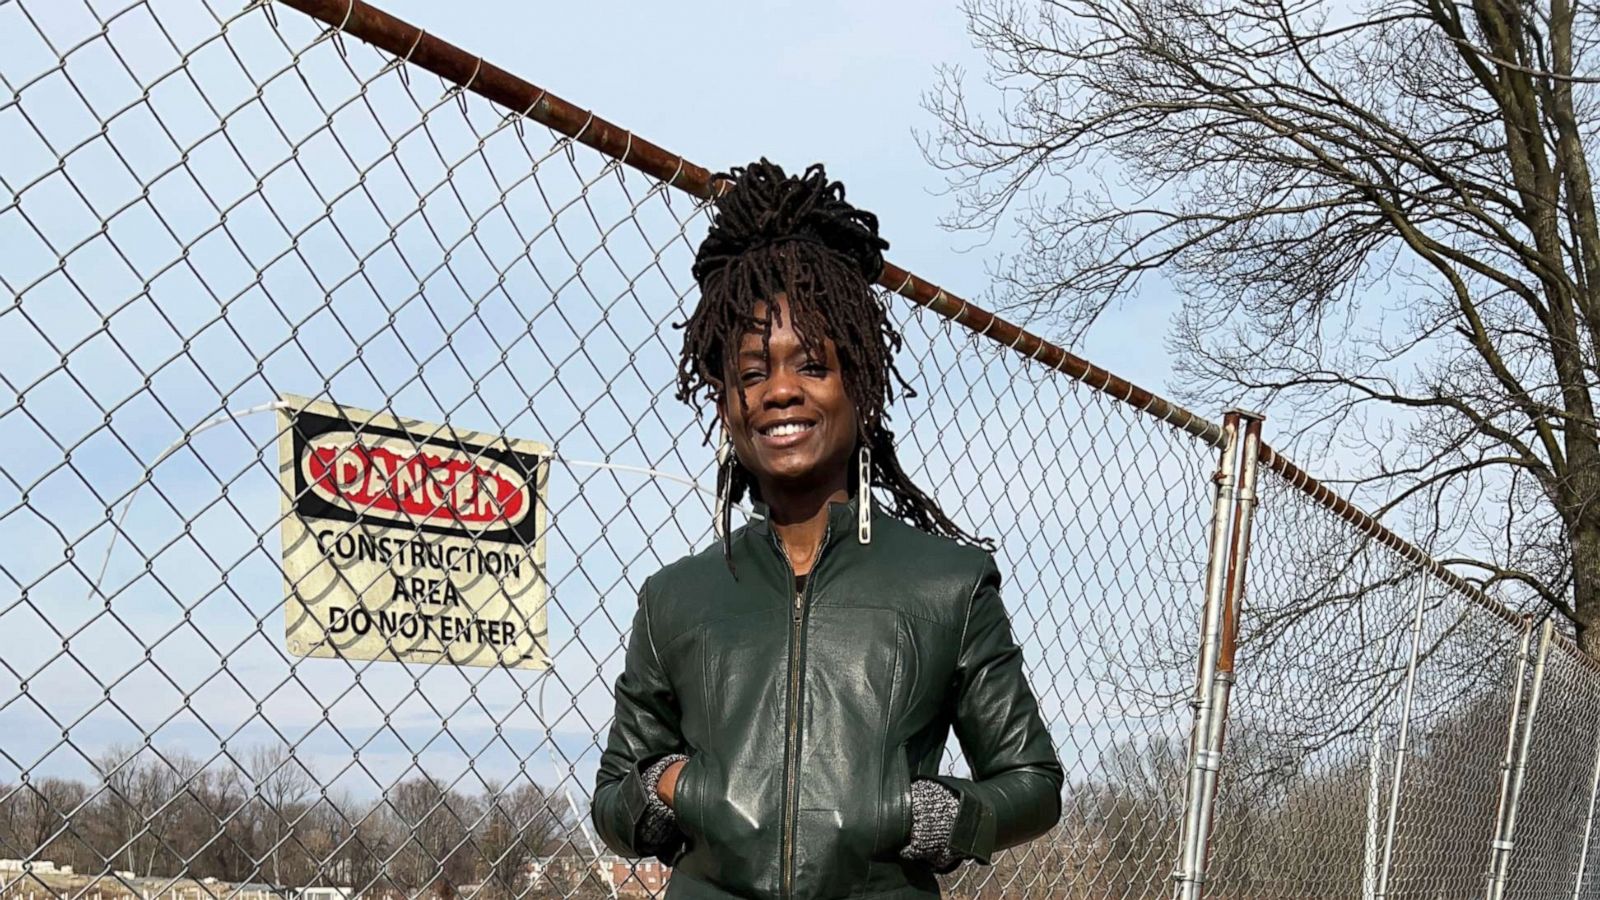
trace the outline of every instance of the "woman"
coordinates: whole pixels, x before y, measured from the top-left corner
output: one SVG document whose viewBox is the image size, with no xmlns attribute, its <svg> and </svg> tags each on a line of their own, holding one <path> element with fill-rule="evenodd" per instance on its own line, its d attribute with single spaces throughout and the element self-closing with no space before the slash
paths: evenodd
<svg viewBox="0 0 1600 900">
<path fill-rule="evenodd" d="M 895 386 L 913 394 L 892 361 L 901 341 L 873 284 L 883 265 L 875 215 L 853 208 L 819 165 L 794 178 L 766 160 L 732 171 L 693 269 L 702 297 L 688 323 L 680 364 L 679 400 L 706 393 L 720 420 L 718 546 L 684 558 L 645 579 L 622 672 L 615 685 L 616 713 L 597 777 L 591 816 L 607 847 L 628 857 L 656 856 L 674 868 L 668 898 L 938 898 L 936 875 L 1047 832 L 1059 819 L 1062 768 L 1028 685 L 999 594 L 1000 572 L 988 547 L 961 530 L 902 471 L 886 424 Z M 968 780 L 935 773 L 952 726 L 974 776 Z M 730 509 L 748 490 L 758 517 L 732 531 Z M 869 486 L 888 496 L 884 511 Z"/>
</svg>

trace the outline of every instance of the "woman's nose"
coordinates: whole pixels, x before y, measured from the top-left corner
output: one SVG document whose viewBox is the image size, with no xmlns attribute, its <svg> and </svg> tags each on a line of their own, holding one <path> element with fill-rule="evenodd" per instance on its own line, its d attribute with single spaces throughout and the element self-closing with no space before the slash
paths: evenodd
<svg viewBox="0 0 1600 900">
<path fill-rule="evenodd" d="M 797 373 L 790 371 L 786 368 L 778 368 L 769 375 L 764 400 L 768 406 L 787 406 L 803 400 L 804 396 Z"/>
</svg>

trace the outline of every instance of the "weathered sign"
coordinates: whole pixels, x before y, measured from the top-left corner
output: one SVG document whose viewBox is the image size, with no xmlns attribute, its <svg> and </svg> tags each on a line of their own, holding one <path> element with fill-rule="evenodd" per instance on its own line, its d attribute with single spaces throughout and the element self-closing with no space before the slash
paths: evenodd
<svg viewBox="0 0 1600 900">
<path fill-rule="evenodd" d="M 427 423 L 286 395 L 279 409 L 279 461 L 283 500 L 282 540 L 286 593 L 287 650 L 297 656 L 527 668 L 547 668 L 545 537 L 550 450 L 543 444 Z"/>
</svg>

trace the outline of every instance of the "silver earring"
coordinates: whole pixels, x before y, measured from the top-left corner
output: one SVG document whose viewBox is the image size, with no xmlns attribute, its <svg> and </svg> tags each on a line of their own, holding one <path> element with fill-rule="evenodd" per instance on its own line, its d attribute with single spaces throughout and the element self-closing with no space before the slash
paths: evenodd
<svg viewBox="0 0 1600 900">
<path fill-rule="evenodd" d="M 860 448 L 858 455 L 859 464 L 858 481 L 858 540 L 861 545 L 869 544 L 871 540 L 871 463 L 870 450 L 864 442 Z"/>
<path fill-rule="evenodd" d="M 718 484 L 717 507 L 714 513 L 714 534 L 719 541 L 724 540 L 726 533 L 725 519 L 727 519 L 730 500 L 732 479 L 729 464 L 733 454 L 731 442 L 726 431 L 723 431 L 716 453 L 718 476 Z"/>
</svg>

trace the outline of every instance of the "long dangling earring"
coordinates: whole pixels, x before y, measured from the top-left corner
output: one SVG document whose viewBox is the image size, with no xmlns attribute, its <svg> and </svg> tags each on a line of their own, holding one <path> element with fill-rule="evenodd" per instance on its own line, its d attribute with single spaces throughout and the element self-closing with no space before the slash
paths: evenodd
<svg viewBox="0 0 1600 900">
<path fill-rule="evenodd" d="M 858 540 L 861 545 L 871 544 L 871 454 L 867 442 L 863 440 L 858 453 L 859 468 L 858 475 Z"/>
<path fill-rule="evenodd" d="M 725 515 L 731 490 L 731 480 L 728 462 L 732 454 L 731 444 L 725 430 L 721 436 L 716 452 L 717 474 L 717 507 L 714 513 L 714 533 L 719 540 L 726 536 Z"/>
<path fill-rule="evenodd" d="M 725 562 L 731 574 L 737 576 L 731 557 L 731 499 L 735 470 L 737 462 L 728 434 L 724 429 L 717 452 L 718 472 L 718 494 L 717 507 L 714 517 L 714 529 L 721 544 Z"/>
</svg>

